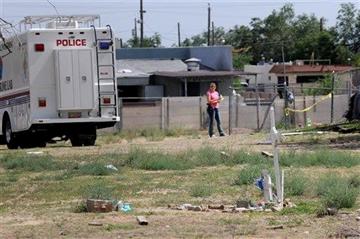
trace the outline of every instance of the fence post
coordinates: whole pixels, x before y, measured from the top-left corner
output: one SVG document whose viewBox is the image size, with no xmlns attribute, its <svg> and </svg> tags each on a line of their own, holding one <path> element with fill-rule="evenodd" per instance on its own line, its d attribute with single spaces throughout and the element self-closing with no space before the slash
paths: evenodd
<svg viewBox="0 0 360 239">
<path fill-rule="evenodd" d="M 161 120 L 161 124 L 160 126 L 163 131 L 165 128 L 165 98 L 161 98 L 161 117 L 160 115 Z"/>
<path fill-rule="evenodd" d="M 255 84 L 256 100 L 256 110 L 257 126 L 257 131 L 259 130 L 260 126 L 259 111 L 260 106 L 260 102 L 258 89 L 257 78 L 257 74 L 255 77 Z"/>
<path fill-rule="evenodd" d="M 167 97 L 166 106 L 166 129 L 169 129 L 170 127 L 170 108 L 169 104 L 170 106 L 170 101 L 169 97 Z"/>
<path fill-rule="evenodd" d="M 306 109 L 306 98 L 303 88 L 303 83 L 301 83 L 301 91 L 303 95 L 303 109 Z M 303 126 L 306 127 L 307 125 L 307 114 L 305 110 L 303 113 L 303 123 L 304 121 Z"/>
<path fill-rule="evenodd" d="M 199 127 L 200 125 L 199 129 L 202 130 L 203 128 L 203 117 L 202 110 L 203 112 L 202 107 L 202 98 L 203 97 L 199 96 L 199 120 L 200 122 Z"/>
<path fill-rule="evenodd" d="M 228 132 L 229 130 L 229 135 L 231 135 L 232 131 L 232 118 L 231 120 L 232 116 L 232 95 L 230 92 L 229 97 L 229 107 L 228 120 L 229 128 Z"/>
<path fill-rule="evenodd" d="M 331 92 L 331 116 L 330 123 L 333 123 L 334 115 L 334 91 L 335 79 L 335 75 L 333 72 L 332 77 Z"/>
<path fill-rule="evenodd" d="M 123 129 L 123 119 L 124 121 L 123 116 L 123 100 L 122 98 L 118 98 L 118 115 L 120 119 L 120 121 L 119 122 L 115 124 L 115 131 L 119 132 L 120 131 Z"/>
<path fill-rule="evenodd" d="M 235 120 L 236 128 L 240 127 L 239 126 L 239 121 L 238 123 L 239 118 L 238 113 L 239 115 L 239 103 L 240 101 L 239 96 L 240 95 L 236 94 L 236 108 L 235 110 L 236 116 Z"/>
</svg>

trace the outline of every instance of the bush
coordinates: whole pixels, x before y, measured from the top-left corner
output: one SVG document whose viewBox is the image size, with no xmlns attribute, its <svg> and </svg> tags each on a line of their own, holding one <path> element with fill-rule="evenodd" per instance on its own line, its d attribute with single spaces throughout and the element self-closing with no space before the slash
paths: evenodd
<svg viewBox="0 0 360 239">
<path fill-rule="evenodd" d="M 87 175 L 100 176 L 104 176 L 112 174 L 114 171 L 105 167 L 107 166 L 103 163 L 98 162 L 94 162 L 94 163 L 85 164 L 80 166 L 77 172 L 81 175 Z"/>
<path fill-rule="evenodd" d="M 355 188 L 360 188 L 360 175 L 352 175 L 348 177 L 348 181 L 349 185 Z"/>
<path fill-rule="evenodd" d="M 348 153 L 325 150 L 309 153 L 305 153 L 297 154 L 294 152 L 282 155 L 280 162 L 282 166 L 310 167 L 315 166 L 322 166 L 331 168 L 338 167 L 351 167 L 356 166 L 360 164 L 359 158 Z"/>
<path fill-rule="evenodd" d="M 92 199 L 109 200 L 113 199 L 113 194 L 114 188 L 113 188 L 109 186 L 104 182 L 102 181 L 98 181 L 100 182 L 95 182 L 94 184 L 90 185 L 83 189 L 84 198 L 88 199 Z"/>
<path fill-rule="evenodd" d="M 304 194 L 308 181 L 306 177 L 298 173 L 290 172 L 285 176 L 284 189 L 284 191 L 286 195 L 291 196 L 300 196 Z"/>
<path fill-rule="evenodd" d="M 349 180 L 345 178 L 342 178 L 333 174 L 329 174 L 321 178 L 318 183 L 316 192 L 321 198 L 324 207 L 326 208 L 328 207 L 340 209 L 341 208 L 350 208 L 354 206 L 358 195 L 359 194 L 359 190 L 350 184 Z"/>
<path fill-rule="evenodd" d="M 211 185 L 208 185 L 205 183 L 201 184 L 199 184 L 191 187 L 190 190 L 190 195 L 193 197 L 206 197 L 210 196 L 213 192 Z"/>
<path fill-rule="evenodd" d="M 225 161 L 225 164 L 230 165 L 244 164 L 259 165 L 259 164 L 264 165 L 264 164 L 267 165 L 272 164 L 272 160 L 270 160 L 266 158 L 260 154 L 256 153 L 257 154 L 251 153 L 249 153 L 241 150 L 234 153 L 232 157 L 228 160 Z"/>
<path fill-rule="evenodd" d="M 191 163 L 195 166 L 213 166 L 221 164 L 225 162 L 226 161 L 225 156 L 224 156 L 217 150 L 213 148 L 207 147 L 200 149 L 196 151 L 188 151 L 185 156 L 186 159 L 191 159 L 192 161 Z"/>
<path fill-rule="evenodd" d="M 151 170 L 180 170 L 189 169 L 193 168 L 193 164 L 190 160 L 186 160 L 180 155 L 173 155 L 158 153 L 159 152 L 150 153 L 140 150 L 134 150 L 129 153 L 128 158 L 126 161 L 126 165 L 130 166 L 130 167 L 138 169 Z"/>
<path fill-rule="evenodd" d="M 0 163 L 4 168 L 9 169 L 17 170 L 34 171 L 36 172 L 50 170 L 60 170 L 65 168 L 65 165 L 61 163 L 54 160 L 52 156 L 47 155 L 35 156 L 37 155 L 16 154 L 6 154 L 8 155 L 3 155 L 0 159 Z"/>
<path fill-rule="evenodd" d="M 234 184 L 237 185 L 241 186 L 242 185 L 250 185 L 254 183 L 256 179 L 260 177 L 261 176 L 261 172 L 264 168 L 259 165 L 251 165 L 253 166 L 248 166 L 241 170 L 239 173 L 238 177 L 234 180 Z"/>
</svg>

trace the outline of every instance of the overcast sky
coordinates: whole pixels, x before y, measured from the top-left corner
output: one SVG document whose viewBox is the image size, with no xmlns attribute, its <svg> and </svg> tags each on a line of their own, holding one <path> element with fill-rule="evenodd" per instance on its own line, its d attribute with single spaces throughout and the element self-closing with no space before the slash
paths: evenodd
<svg viewBox="0 0 360 239">
<path fill-rule="evenodd" d="M 269 1 L 263 0 L 246 0 L 210 0 L 206 1 L 200 0 L 177 0 L 173 1 L 169 0 L 143 0 L 145 13 L 144 18 L 144 29 L 146 37 L 152 35 L 156 32 L 160 33 L 164 46 L 170 46 L 177 42 L 177 23 L 180 22 L 181 26 L 181 38 L 189 37 L 202 32 L 207 29 L 207 7 L 208 1 L 211 5 L 212 11 L 212 19 L 216 26 L 223 26 L 227 30 L 236 25 L 248 25 L 252 17 L 265 18 L 275 9 L 279 9 L 287 2 L 293 3 L 297 16 L 303 13 L 310 14 L 314 13 L 318 17 L 325 17 L 327 26 L 334 26 L 336 22 L 336 17 L 341 3 L 350 2 L 338 0 L 328 1 L 323 0 L 303 1 L 305 0 L 291 1 L 273 0 Z M 64 15 L 69 14 L 100 14 L 103 25 L 110 24 L 113 28 L 117 37 L 127 40 L 131 35 L 131 31 L 134 27 L 134 18 L 139 18 L 139 4 L 140 0 L 71 0 L 49 0 L 56 6 L 59 13 Z M 24 16 L 33 15 L 42 15 L 57 14 L 52 6 L 45 0 L 0 0 L 0 13 L 3 18 L 14 23 L 19 22 Z M 354 2 L 359 10 L 359 3 Z"/>
</svg>

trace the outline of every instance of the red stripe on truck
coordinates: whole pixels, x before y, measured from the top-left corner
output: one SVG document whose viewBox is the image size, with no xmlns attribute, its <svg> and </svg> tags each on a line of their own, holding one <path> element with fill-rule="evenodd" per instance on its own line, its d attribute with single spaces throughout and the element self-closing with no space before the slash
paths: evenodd
<svg viewBox="0 0 360 239">
<path fill-rule="evenodd" d="M 0 101 L 8 100 L 11 99 L 22 96 L 29 95 L 30 95 L 30 91 L 28 90 L 23 92 L 22 92 L 9 95 L 2 97 L 0 97 Z"/>
</svg>

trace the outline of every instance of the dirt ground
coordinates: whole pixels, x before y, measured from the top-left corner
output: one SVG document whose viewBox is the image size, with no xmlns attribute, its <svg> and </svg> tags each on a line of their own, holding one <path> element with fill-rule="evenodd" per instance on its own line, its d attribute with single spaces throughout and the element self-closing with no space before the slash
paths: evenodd
<svg viewBox="0 0 360 239">
<path fill-rule="evenodd" d="M 155 191 L 164 199 L 164 203 L 150 204 L 146 202 L 146 193 L 154 193 L 145 187 L 138 194 L 134 193 L 129 199 L 135 207 L 131 213 L 114 212 L 105 214 L 89 213 L 74 213 L 73 207 L 81 200 L 50 200 L 35 196 L 31 197 L 32 193 L 41 191 L 42 184 L 31 182 L 10 200 L 0 202 L 0 238 L 130 238 L 266 238 L 360 238 L 360 221 L 356 221 L 356 217 L 360 217 L 359 205 L 359 198 L 356 209 L 341 211 L 338 215 L 319 218 L 312 214 L 301 213 L 285 214 L 269 212 L 255 213 L 224 213 L 220 211 L 201 212 L 181 211 L 168 209 L 166 198 L 171 197 L 176 203 L 177 191 L 161 190 Z M 230 136 L 213 138 L 209 138 L 204 134 L 197 136 L 183 136 L 175 138 L 166 138 L 160 141 L 150 141 L 144 138 L 129 140 L 114 137 L 100 136 L 95 147 L 72 148 L 69 143 L 62 143 L 49 146 L 45 148 L 29 149 L 24 151 L 40 151 L 58 157 L 76 155 L 97 155 L 126 153 L 135 148 L 139 148 L 149 151 L 157 151 L 175 153 L 192 149 L 196 150 L 207 146 L 226 151 L 246 150 L 257 152 L 265 151 L 272 152 L 272 147 L 267 134 L 254 134 L 246 130 L 240 130 Z M 325 135 L 312 135 L 287 137 L 281 146 L 281 151 L 294 150 L 314 150 L 321 148 L 350 151 L 358 154 L 360 135 L 341 136 L 336 133 L 330 133 Z M 226 189 L 224 191 L 204 200 L 196 200 L 200 204 L 206 205 L 213 204 L 228 204 L 232 201 L 226 199 Z M 150 224 L 146 226 L 138 225 L 135 218 L 138 215 L 145 215 Z M 5 147 L 0 146 L 0 155 L 8 151 Z M 89 222 L 99 222 L 102 226 L 90 226 Z M 271 229 L 275 225 L 282 225 L 283 229 Z M 0 168 L 0 176 L 6 173 L 6 169 Z M 200 175 L 201 170 L 189 172 Z M 166 172 L 166 177 L 171 177 L 172 172 Z M 0 184 L 0 193 L 5 193 L 2 189 Z M 209 172 L 216 172 L 212 168 Z M 130 185 L 130 181 L 123 184 Z M 158 172 L 152 172 L 151 176 Z"/>
</svg>

